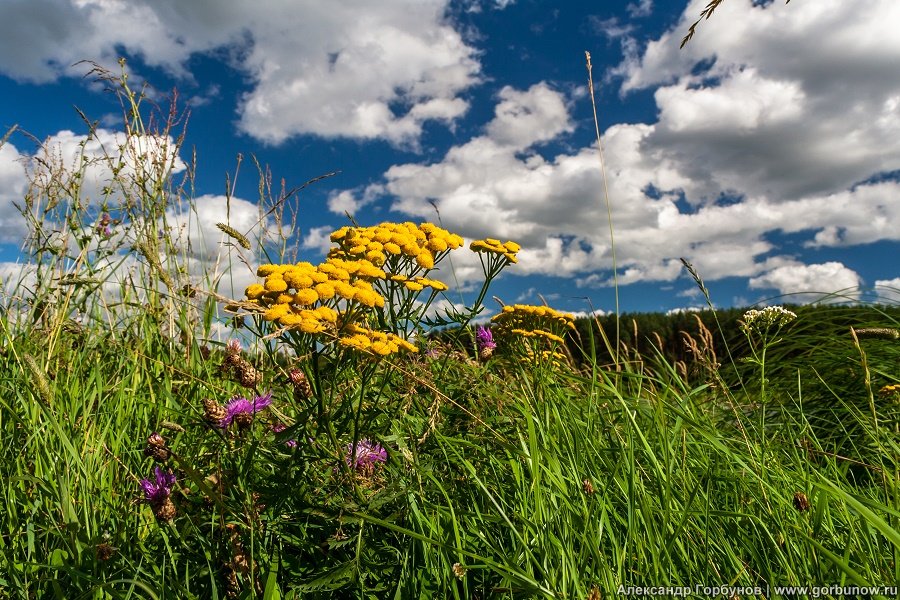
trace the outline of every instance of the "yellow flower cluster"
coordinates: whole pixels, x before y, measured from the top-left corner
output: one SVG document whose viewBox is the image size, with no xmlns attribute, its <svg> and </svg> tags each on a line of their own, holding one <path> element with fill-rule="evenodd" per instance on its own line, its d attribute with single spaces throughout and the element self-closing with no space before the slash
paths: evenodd
<svg viewBox="0 0 900 600">
<path fill-rule="evenodd" d="M 491 238 L 473 241 L 470 245 L 470 249 L 474 252 L 479 253 L 483 252 L 486 253 L 501 255 L 510 263 L 517 263 L 516 253 L 520 250 L 519 244 L 509 241 L 502 243 L 498 240 Z"/>
<path fill-rule="evenodd" d="M 900 396 L 900 384 L 890 384 L 882 387 L 879 391 L 879 395 L 883 397 L 889 397 L 895 395 Z"/>
<path fill-rule="evenodd" d="M 436 291 L 444 291 L 448 289 L 447 285 L 440 281 L 423 277 L 416 277 L 410 278 L 402 274 L 397 274 L 386 277 L 389 281 L 401 283 L 410 291 L 417 292 L 423 290 L 426 286 Z"/>
<path fill-rule="evenodd" d="M 540 357 L 556 360 L 559 353 L 551 349 L 566 342 L 563 337 L 567 329 L 574 329 L 574 317 L 570 314 L 557 311 L 549 307 L 516 304 L 504 306 L 501 312 L 491 319 L 496 324 L 493 329 L 497 336 L 506 340 L 503 346 L 513 348 L 512 339 L 517 338 L 526 340 L 524 351 L 526 358 Z"/>
<path fill-rule="evenodd" d="M 461 237 L 431 223 L 423 223 L 418 226 L 410 222 L 403 223 L 385 223 L 370 227 L 344 227 L 332 233 L 331 238 L 338 246 L 329 253 L 330 257 L 344 257 L 352 260 L 362 258 L 379 267 L 390 261 L 391 256 L 406 257 L 414 261 L 419 268 L 429 270 L 433 268 L 437 259 L 443 252 L 461 247 L 464 241 Z"/>
<path fill-rule="evenodd" d="M 501 312 L 491 319 L 500 327 L 507 330 L 518 329 L 536 331 L 542 329 L 542 326 L 551 329 L 559 329 L 563 328 L 574 329 L 574 316 L 568 313 L 563 313 L 546 306 L 537 306 L 516 304 L 504 306 Z"/>
<path fill-rule="evenodd" d="M 409 342 L 393 334 L 369 329 L 351 323 L 346 329 L 347 335 L 339 340 L 339 344 L 369 353 L 384 356 L 401 351 L 418 352 L 418 348 Z"/>
<path fill-rule="evenodd" d="M 348 261 L 337 259 L 329 259 L 317 267 L 307 262 L 281 265 L 265 264 L 258 268 L 257 275 L 265 278 L 264 284 L 251 284 L 245 291 L 247 299 L 265 308 L 263 318 L 288 328 L 297 329 L 304 333 L 319 333 L 334 329 L 339 316 L 335 307 L 338 300 L 352 301 L 368 308 L 384 306 L 384 299 L 373 287 L 371 281 L 384 277 L 384 272 L 366 260 Z"/>
<path fill-rule="evenodd" d="M 514 328 L 510 332 L 525 337 L 540 337 L 559 343 L 564 343 L 564 339 L 562 337 L 551 332 L 539 329 L 530 330 L 526 330 L 518 328 Z"/>
</svg>

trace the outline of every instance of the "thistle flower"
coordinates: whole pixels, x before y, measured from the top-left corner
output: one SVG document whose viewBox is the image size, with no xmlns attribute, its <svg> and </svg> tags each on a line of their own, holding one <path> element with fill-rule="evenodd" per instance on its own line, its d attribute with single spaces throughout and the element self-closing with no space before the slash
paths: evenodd
<svg viewBox="0 0 900 600">
<path fill-rule="evenodd" d="M 227 428 L 233 421 L 243 428 L 248 427 L 252 421 L 253 415 L 271 404 L 272 400 L 272 391 L 257 397 L 252 401 L 242 397 L 234 396 L 225 408 L 225 415 L 218 426 L 223 429 Z"/>
<path fill-rule="evenodd" d="M 476 329 L 476 345 L 478 350 L 479 356 L 482 360 L 487 360 L 492 354 L 497 345 L 494 341 L 492 332 L 490 328 L 483 326 L 478 326 Z"/>
<path fill-rule="evenodd" d="M 387 461 L 387 453 L 384 447 L 377 443 L 369 439 L 362 439 L 357 442 L 355 452 L 352 443 L 347 445 L 345 451 L 345 460 L 348 465 L 359 472 L 370 474 L 374 469 L 377 463 L 383 463 Z"/>
<path fill-rule="evenodd" d="M 174 474 L 170 472 L 165 472 L 159 467 L 155 467 L 153 480 L 149 479 L 142 479 L 139 484 L 144 493 L 144 501 L 150 505 L 157 519 L 164 522 L 169 521 L 175 516 L 176 511 L 175 507 L 170 498 L 172 487 L 176 483 L 176 478 Z"/>
</svg>

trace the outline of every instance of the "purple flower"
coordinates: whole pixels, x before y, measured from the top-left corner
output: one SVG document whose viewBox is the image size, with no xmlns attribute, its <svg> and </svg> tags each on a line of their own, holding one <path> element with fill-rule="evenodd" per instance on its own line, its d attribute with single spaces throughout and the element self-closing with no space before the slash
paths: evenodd
<svg viewBox="0 0 900 600">
<path fill-rule="evenodd" d="M 159 467 L 155 467 L 155 482 L 148 479 L 144 479 L 140 480 L 140 485 L 144 492 L 146 502 L 157 505 L 162 503 L 170 496 L 172 487 L 176 481 L 175 475 L 170 472 L 165 472 Z"/>
<path fill-rule="evenodd" d="M 476 330 L 476 342 L 478 350 L 481 351 L 487 349 L 493 350 L 496 346 L 496 342 L 494 342 L 492 333 L 490 328 L 482 326 L 478 326 Z"/>
<path fill-rule="evenodd" d="M 261 396 L 257 396 L 252 402 L 245 398 L 237 396 L 233 397 L 226 407 L 226 415 L 221 421 L 219 426 L 224 429 L 228 427 L 236 418 L 241 419 L 240 415 L 248 415 L 244 419 L 250 418 L 254 414 L 260 411 L 272 403 L 272 392 L 269 392 Z"/>
<path fill-rule="evenodd" d="M 103 212 L 101 216 L 96 227 L 96 231 L 102 235 L 103 237 L 108 238 L 112 236 L 112 230 L 110 226 L 112 222 L 111 216 L 107 213 Z"/>
<path fill-rule="evenodd" d="M 368 439 L 362 439 L 357 442 L 354 454 L 353 444 L 347 444 L 346 451 L 345 460 L 347 464 L 358 471 L 372 471 L 377 463 L 383 463 L 387 461 L 387 453 L 384 447 L 379 444 Z"/>
<path fill-rule="evenodd" d="M 287 429 L 287 426 L 282 423 L 277 423 L 271 426 L 271 430 L 277 434 Z M 297 448 L 297 441 L 294 439 L 289 439 L 285 441 L 285 445 L 291 448 Z"/>
</svg>

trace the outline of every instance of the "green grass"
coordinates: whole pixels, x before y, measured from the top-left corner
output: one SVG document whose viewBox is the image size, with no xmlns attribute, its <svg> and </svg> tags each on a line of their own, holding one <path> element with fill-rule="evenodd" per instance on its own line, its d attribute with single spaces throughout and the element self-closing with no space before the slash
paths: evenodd
<svg viewBox="0 0 900 600">
<path fill-rule="evenodd" d="M 752 334 L 729 347 L 735 360 L 718 370 L 689 369 L 657 351 L 626 346 L 617 365 L 597 358 L 591 327 L 585 327 L 578 361 L 522 360 L 525 341 L 506 337 L 489 360 L 478 360 L 466 327 L 445 332 L 429 353 L 376 359 L 302 336 L 260 339 L 271 327 L 258 316 L 246 318 L 247 329 L 225 331 L 249 343 L 240 356 L 263 375 L 256 389 L 245 389 L 222 366 L 228 355 L 212 324 L 226 324 L 213 275 L 187 277 L 186 259 L 165 236 L 148 249 L 147 224 L 189 197 L 162 167 L 138 182 L 123 177 L 108 199 L 126 235 L 104 253 L 90 233 L 97 208 L 78 200 L 77 185 L 40 189 L 27 208 L 34 216 L 33 260 L 42 275 L 7 289 L 0 325 L 0 517 L 0 595 L 28 598 L 590 598 L 614 596 L 620 586 L 890 585 L 900 580 L 900 395 L 878 392 L 899 379 L 896 340 L 850 338 L 845 327 L 827 329 L 835 309 L 810 309 L 766 343 Z M 163 466 L 178 477 L 170 497 L 177 512 L 172 520 L 158 519 L 139 486 L 157 464 L 143 452 L 152 431 L 164 435 L 170 455 Z M 203 402 L 268 391 L 274 402 L 244 430 L 212 427 L 205 421 Z M 368 437 L 387 448 L 388 461 L 363 472 L 347 467 L 345 446 Z M 103 263 L 137 245 L 145 248 L 136 272 L 124 279 Z M 50 253 L 41 232 L 53 223 L 72 235 L 68 246 Z M 485 285 L 473 310 L 444 316 L 467 326 L 500 267 L 485 265 Z M 302 368 L 314 386 L 312 398 L 296 392 L 287 376 L 290 367 Z M 286 261 L 284 244 L 245 255 L 252 264 Z M 408 309 L 377 313 L 385 329 L 411 318 Z M 857 326 L 897 328 L 897 321 L 884 311 Z M 125 106 L 140 109 L 138 96 L 124 86 Z M 99 293 L 95 281 L 104 280 L 113 292 Z M 185 283 L 200 290 L 195 297 L 183 293 Z"/>
</svg>

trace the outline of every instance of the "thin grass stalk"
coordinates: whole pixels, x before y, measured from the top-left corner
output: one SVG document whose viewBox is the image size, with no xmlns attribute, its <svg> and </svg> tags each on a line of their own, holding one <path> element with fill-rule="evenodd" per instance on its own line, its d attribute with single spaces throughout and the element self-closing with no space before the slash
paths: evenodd
<svg viewBox="0 0 900 600">
<path fill-rule="evenodd" d="M 616 249 L 610 199 L 602 147 L 600 131 L 595 99 L 592 73 L 591 54 L 585 51 L 586 65 L 588 76 L 588 89 L 590 94 L 595 130 L 604 194 L 604 200 L 607 213 L 613 266 L 614 292 L 616 316 L 616 325 L 615 352 L 614 359 L 617 371 L 619 367 L 619 351 L 620 329 L 619 319 L 620 313 L 617 268 Z"/>
</svg>

